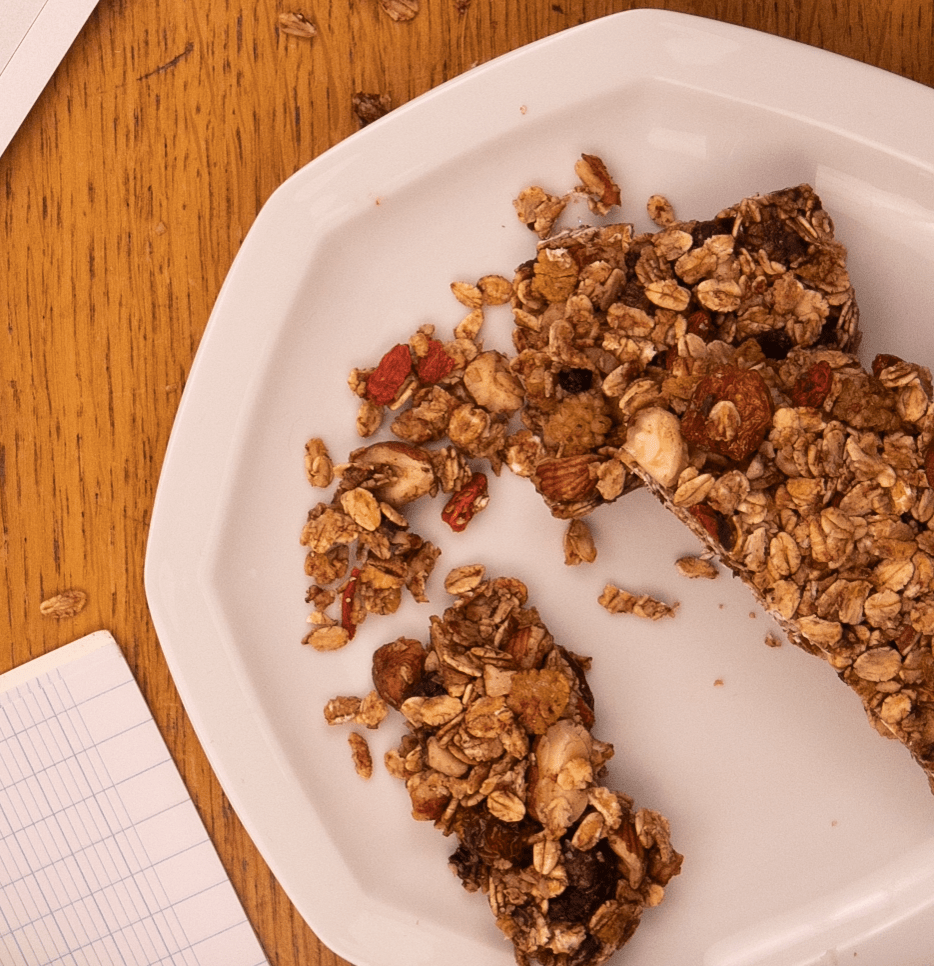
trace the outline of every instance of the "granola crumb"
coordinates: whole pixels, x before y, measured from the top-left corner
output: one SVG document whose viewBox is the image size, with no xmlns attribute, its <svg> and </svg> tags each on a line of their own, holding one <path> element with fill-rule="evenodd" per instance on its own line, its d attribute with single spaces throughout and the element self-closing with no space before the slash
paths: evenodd
<svg viewBox="0 0 934 966">
<path fill-rule="evenodd" d="M 315 37 L 317 33 L 317 27 L 300 12 L 283 12 L 278 15 L 278 20 L 279 26 L 283 33 L 304 39 L 311 39 Z"/>
<path fill-rule="evenodd" d="M 351 732 L 348 737 L 348 742 L 350 746 L 352 759 L 357 774 L 364 779 L 372 778 L 373 771 L 373 763 L 369 746 L 364 736 L 356 732 Z"/>
<path fill-rule="evenodd" d="M 419 0 L 378 0 L 379 6 L 383 12 L 389 16 L 391 20 L 398 22 L 408 22 L 415 18 L 419 11 Z"/>
<path fill-rule="evenodd" d="M 39 608 L 41 614 L 59 620 L 69 619 L 75 617 L 87 606 L 87 595 L 83 591 L 76 589 L 69 589 L 41 602 Z"/>
<path fill-rule="evenodd" d="M 700 557 L 692 556 L 685 556 L 680 558 L 676 562 L 676 566 L 681 574 L 692 579 L 716 579 L 719 575 L 719 569 L 711 561 Z"/>
<path fill-rule="evenodd" d="M 388 94 L 357 92 L 352 97 L 352 106 L 354 114 L 364 127 L 384 116 L 391 110 L 391 100 Z"/>
<path fill-rule="evenodd" d="M 674 617 L 680 603 L 669 604 L 648 595 L 635 595 L 608 582 L 598 600 L 599 604 L 609 612 L 615 614 L 624 613 L 651 620 Z"/>
</svg>

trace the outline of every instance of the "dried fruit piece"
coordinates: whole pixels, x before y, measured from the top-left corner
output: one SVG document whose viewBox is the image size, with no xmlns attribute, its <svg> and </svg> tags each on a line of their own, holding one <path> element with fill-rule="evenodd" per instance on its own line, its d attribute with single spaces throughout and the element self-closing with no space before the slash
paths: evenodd
<svg viewBox="0 0 934 966">
<path fill-rule="evenodd" d="M 737 463 L 756 453 L 772 423 L 772 403 L 770 391 L 762 376 L 755 370 L 724 364 L 715 368 L 698 383 L 681 421 L 681 431 L 685 439 L 692 443 L 708 448 Z M 737 421 L 728 432 L 712 415 L 720 402 L 729 402 L 736 411 Z"/>
<path fill-rule="evenodd" d="M 486 475 L 482 473 L 474 473 L 467 482 L 451 496 L 442 513 L 442 519 L 456 532 L 463 531 L 474 516 L 489 504 L 488 483 Z"/>
<path fill-rule="evenodd" d="M 436 340 L 429 340 L 427 352 L 418 362 L 416 372 L 420 381 L 426 385 L 433 385 L 439 382 L 452 372 L 456 366 L 455 360 L 446 352 L 442 343 Z"/>
<path fill-rule="evenodd" d="M 388 405 L 393 402 L 412 369 L 411 351 L 407 345 L 399 344 L 388 351 L 382 358 L 378 366 L 366 380 L 366 395 L 373 402 L 379 405 Z"/>
<path fill-rule="evenodd" d="M 811 366 L 797 378 L 791 392 L 791 399 L 795 406 L 807 406 L 820 409 L 832 389 L 833 377 L 831 368 L 827 360 L 820 360 Z"/>
<path fill-rule="evenodd" d="M 402 637 L 382 646 L 375 651 L 372 661 L 372 676 L 377 693 L 388 704 L 397 709 L 401 708 L 403 702 L 416 693 L 422 682 L 426 653 L 421 643 L 414 639 Z"/>
</svg>

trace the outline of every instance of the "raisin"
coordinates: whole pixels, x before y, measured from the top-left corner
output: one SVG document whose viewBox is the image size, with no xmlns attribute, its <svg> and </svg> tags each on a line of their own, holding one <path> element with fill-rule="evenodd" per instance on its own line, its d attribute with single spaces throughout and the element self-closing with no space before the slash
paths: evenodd
<svg viewBox="0 0 934 966">
<path fill-rule="evenodd" d="M 793 347 L 793 340 L 782 330 L 773 330 L 755 337 L 764 355 L 771 360 L 784 360 Z"/>
<path fill-rule="evenodd" d="M 593 374 L 592 370 L 585 368 L 562 369 L 558 375 L 558 380 L 559 384 L 564 391 L 570 394 L 576 394 L 587 391 L 592 387 L 593 379 Z"/>
<path fill-rule="evenodd" d="M 587 922 L 599 906 L 614 896 L 619 876 L 619 863 L 607 844 L 604 840 L 589 851 L 581 851 L 568 844 L 564 847 L 563 861 L 568 878 L 568 887 L 558 896 L 549 900 L 548 917 L 550 921 L 569 921 L 574 923 Z"/>
</svg>

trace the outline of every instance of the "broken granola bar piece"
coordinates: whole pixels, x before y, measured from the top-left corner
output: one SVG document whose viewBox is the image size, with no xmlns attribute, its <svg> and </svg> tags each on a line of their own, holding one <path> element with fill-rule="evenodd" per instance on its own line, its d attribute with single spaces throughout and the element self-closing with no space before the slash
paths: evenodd
<svg viewBox="0 0 934 966">
<path fill-rule="evenodd" d="M 833 223 L 810 185 L 798 186 L 746 199 L 705 221 L 668 221 L 660 231 L 636 234 L 631 225 L 583 226 L 553 234 L 538 243 L 535 258 L 519 267 L 513 283 L 514 342 L 517 352 L 510 365 L 525 392 L 522 435 L 508 439 L 506 464 L 533 480 L 553 514 L 564 519 L 582 515 L 641 484 L 616 463 L 615 453 L 631 430 L 634 418 L 664 397 L 667 408 L 682 416 L 697 380 L 692 377 L 736 356 L 749 369 L 761 359 L 782 360 L 796 347 L 824 347 L 855 351 L 858 344 L 858 309 L 846 266 L 846 249 L 834 238 Z M 747 441 L 734 438 L 736 418 L 728 398 L 713 416 L 724 449 L 738 448 Z M 549 485 L 559 460 L 567 485 Z"/>
<path fill-rule="evenodd" d="M 486 894 L 500 931 L 512 942 L 518 964 L 542 963 L 546 966 L 599 966 L 633 935 L 645 908 L 659 904 L 670 879 L 680 871 L 682 857 L 671 845 L 668 823 L 658 812 L 636 807 L 629 796 L 605 787 L 606 765 L 614 748 L 593 736 L 594 701 L 585 677 L 590 661 L 557 644 L 528 600 L 526 585 L 513 578 L 474 579 L 483 568 L 460 568 L 447 585 L 464 588 L 454 604 L 431 622 L 430 642 L 422 660 L 409 660 L 407 667 L 420 667 L 420 678 L 400 706 L 410 728 L 398 748 L 386 755 L 389 771 L 406 782 L 415 819 L 431 821 L 444 833 L 458 839 L 450 864 L 468 891 Z M 385 677 L 383 660 L 374 677 Z"/>
<path fill-rule="evenodd" d="M 690 438 L 690 462 L 675 481 L 662 483 L 636 453 L 620 451 L 628 468 L 744 582 L 797 646 L 824 659 L 860 697 L 870 721 L 882 735 L 901 741 L 922 768 L 934 790 L 934 405 L 930 371 L 893 356 L 879 356 L 867 371 L 855 355 L 817 346 L 795 348 L 784 359 L 726 364 L 768 386 L 770 405 L 764 436 L 752 451 L 730 455 L 718 445 L 718 432 L 710 426 L 721 390 L 705 385 L 706 375 L 693 374 L 695 389 L 687 408 L 661 393 L 652 405 L 679 415 L 683 435 Z M 761 414 L 743 391 L 732 396 L 741 432 L 746 419 L 759 420 Z M 689 431 L 684 425 L 696 411 L 707 413 L 706 422 L 692 421 Z M 657 446 L 683 445 L 673 437 Z"/>
</svg>

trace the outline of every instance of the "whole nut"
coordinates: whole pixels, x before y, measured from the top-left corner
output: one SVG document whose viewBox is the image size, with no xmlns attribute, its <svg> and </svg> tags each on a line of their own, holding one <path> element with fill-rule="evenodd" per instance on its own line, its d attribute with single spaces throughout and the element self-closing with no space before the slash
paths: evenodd
<svg viewBox="0 0 934 966">
<path fill-rule="evenodd" d="M 592 496 L 596 490 L 598 479 L 594 464 L 599 461 L 598 457 L 587 455 L 552 458 L 543 460 L 536 465 L 533 481 L 540 492 L 546 499 L 559 503 L 568 503 L 584 500 Z"/>
<path fill-rule="evenodd" d="M 351 454 L 351 461 L 379 469 L 387 476 L 387 482 L 373 490 L 375 496 L 395 507 L 405 505 L 432 491 L 438 484 L 429 455 L 423 450 L 405 443 L 391 441 L 373 444 Z"/>
<path fill-rule="evenodd" d="M 688 462 L 687 448 L 682 437 L 681 428 L 677 415 L 656 406 L 639 411 L 630 423 L 624 448 L 642 469 L 651 475 L 660 485 L 669 487 L 675 484 Z"/>
<path fill-rule="evenodd" d="M 426 656 L 425 651 L 420 641 L 403 637 L 378 648 L 372 658 L 372 678 L 379 696 L 394 708 L 399 709 L 404 701 L 413 694 L 421 683 Z"/>
</svg>

